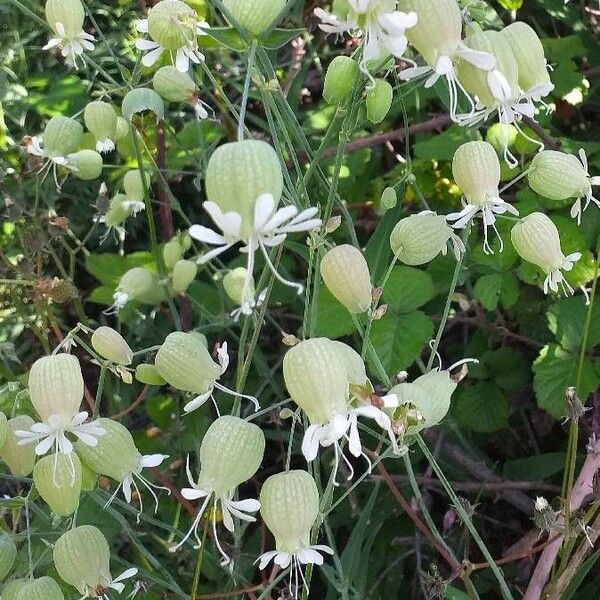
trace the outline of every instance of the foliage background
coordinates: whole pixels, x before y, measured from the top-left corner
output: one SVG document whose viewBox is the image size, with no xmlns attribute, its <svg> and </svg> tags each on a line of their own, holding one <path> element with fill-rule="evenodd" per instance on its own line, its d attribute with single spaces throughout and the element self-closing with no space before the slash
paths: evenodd
<svg viewBox="0 0 600 600">
<path fill-rule="evenodd" d="M 502 567 L 515 595 L 525 587 L 535 560 L 526 551 L 539 542 L 531 518 L 535 495 L 546 495 L 558 509 L 563 473 L 573 457 L 565 417 L 564 389 L 573 384 L 590 408 L 576 432 L 578 465 L 591 432 L 600 432 L 600 361 L 595 350 L 600 340 L 600 304 L 588 309 L 581 293 L 572 298 L 544 297 L 539 287 L 540 273 L 519 260 L 509 241 L 508 224 L 501 222 L 505 252 L 486 256 L 474 231 L 441 346 L 444 365 L 466 356 L 479 358 L 454 398 L 450 416 L 425 438 L 457 494 L 466 499 L 475 526 L 495 558 L 520 556 Z M 20 146 L 22 138 L 40 133 L 49 116 L 80 114 L 88 100 L 103 92 L 118 105 L 127 88 L 149 81 L 149 74 L 136 59 L 133 24 L 145 2 L 88 2 L 99 43 L 91 61 L 79 72 L 69 71 L 42 48 L 48 33 L 32 15 L 43 15 L 39 2 L 0 0 L 0 182 L 3 212 L 0 239 L 0 407 L 7 413 L 32 410 L 23 391 L 28 367 L 79 322 L 115 324 L 103 315 L 119 278 L 131 266 L 156 267 L 143 214 L 129 225 L 123 245 L 110 238 L 101 245 L 102 227 L 93 226 L 92 216 L 107 209 L 98 181 L 87 185 L 71 177 L 58 193 L 50 181 L 41 182 Z M 321 99 L 323 73 L 331 57 L 350 48 L 322 36 L 311 13 L 317 2 L 294 2 L 282 27 L 295 30 L 278 38 L 282 47 L 266 51 L 289 102 L 290 114 L 260 79 L 273 77 L 263 65 L 252 86 L 247 123 L 254 136 L 274 141 L 290 166 L 289 193 L 314 205 L 327 202 L 337 140 L 350 143 L 342 159 L 338 190 L 377 282 L 390 264 L 389 232 L 401 216 L 420 210 L 423 197 L 434 210 L 450 212 L 460 205 L 460 193 L 451 178 L 450 161 L 457 146 L 478 134 L 447 122 L 442 85 L 426 91 L 420 84 L 403 84 L 392 74 L 397 89 L 392 110 L 381 126 L 367 123 L 362 107 L 350 129 L 342 129 L 345 116 Z M 376 472 L 344 498 L 326 520 L 325 537 L 335 540 L 339 558 L 314 576 L 314 598 L 381 598 L 436 597 L 438 582 L 450 575 L 448 567 Z M 157 345 L 180 322 L 237 348 L 241 336 L 257 335 L 245 389 L 269 406 L 287 399 L 280 374 L 283 334 L 309 333 L 361 342 L 354 321 L 323 287 L 318 292 L 318 302 L 311 308 L 275 282 L 263 328 L 250 319 L 241 331 L 227 316 L 231 307 L 215 270 L 207 267 L 177 305 L 176 319 L 166 305 L 154 311 L 127 306 L 117 324 L 134 350 Z M 224 45 L 240 43 L 232 32 L 218 40 L 206 38 L 207 68 L 194 70 L 204 101 L 214 108 L 214 119 L 198 122 L 184 106 L 170 105 L 164 132 L 158 131 L 151 116 L 137 123 L 149 150 L 161 168 L 170 188 L 155 178 L 153 187 L 159 242 L 170 238 L 174 230 L 202 221 L 203 173 L 208 157 L 218 144 L 235 137 L 236 121 L 227 104 L 240 102 L 245 74 L 245 55 Z M 587 150 L 591 173 L 600 173 L 599 12 L 594 3 L 556 0 L 504 0 L 472 8 L 489 28 L 517 17 L 540 31 L 553 73 L 552 112 L 538 115 L 540 123 L 565 151 Z M 184 505 L 163 497 L 157 519 L 146 513 L 138 526 L 131 508 L 121 503 L 100 512 L 107 492 L 99 490 L 85 496 L 77 521 L 99 524 L 123 561 L 141 566 L 148 599 L 189 597 L 197 557 L 190 549 L 171 557 L 166 547 L 190 521 Z M 388 374 L 406 369 L 416 376 L 442 316 L 454 268 L 454 259 L 440 256 L 424 269 L 395 266 L 383 295 L 389 311 L 372 326 L 372 341 Z M 103 411 L 108 415 L 122 414 L 143 453 L 167 451 L 172 457 L 163 478 L 180 488 L 185 455 L 195 450 L 213 416 L 208 409 L 181 419 L 182 398 L 166 389 L 148 390 L 140 401 L 141 384 L 128 386 L 111 377 L 105 382 Z M 590 287 L 595 277 L 600 211 L 590 207 L 579 229 L 569 217 L 567 204 L 551 202 L 518 185 L 506 194 L 524 215 L 537 209 L 548 212 L 559 229 L 565 253 L 586 249 L 573 273 L 571 283 Z M 418 446 L 413 446 L 409 459 L 427 507 L 459 561 L 485 562 Z M 221 570 L 209 543 L 202 555 L 199 597 L 257 587 L 236 597 L 261 597 L 270 573 L 261 580 L 251 565 L 267 535 L 258 525 L 246 531 L 233 575 Z M 263 417 L 268 443 L 266 462 L 251 487 L 283 467 L 290 425 L 274 410 Z M 39 507 L 34 515 L 33 550 L 40 573 L 51 566 L 46 544 L 65 528 Z M 126 170 L 138 165 L 132 144 L 125 141 L 105 163 L 103 178 L 112 195 Z M 309 257 L 307 247 L 291 239 L 282 267 L 303 279 Z M 387 460 L 386 467 L 408 503 L 414 494 L 404 461 Z M 500 597 L 491 570 L 482 567 L 471 578 L 481 598 Z M 592 570 L 582 575 L 574 599 L 598 598 L 600 574 Z M 298 183 L 307 163 L 306 146 L 324 151 L 305 188 Z M 214 25 L 223 19 L 211 2 L 189 0 Z M 381 191 L 395 186 L 401 201 L 387 212 L 380 204 Z M 84 358 L 86 382 L 93 395 L 98 384 L 98 368 Z M 18 497 L 24 484 L 5 476 L 2 493 Z M 451 599 L 467 597 L 459 580 L 440 593 Z M 349 240 L 346 220 L 331 238 L 339 243 Z M 18 501 L 1 501 L 6 514 L 22 510 Z M 159 208 L 164 199 L 172 205 L 172 225 Z M 519 139 L 524 166 L 533 149 Z M 233 254 L 223 261 L 230 267 L 242 262 Z M 296 446 L 292 464 L 305 464 Z M 146 156 L 145 166 L 154 171 L 154 163 Z M 25 555 L 17 569 L 26 573 Z M 517 171 L 502 174 L 507 182 Z"/>
</svg>

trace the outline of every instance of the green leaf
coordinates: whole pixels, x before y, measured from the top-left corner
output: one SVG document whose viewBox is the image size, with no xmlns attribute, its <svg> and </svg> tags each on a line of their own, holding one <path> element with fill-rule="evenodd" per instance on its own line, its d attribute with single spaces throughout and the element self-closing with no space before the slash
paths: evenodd
<svg viewBox="0 0 600 600">
<path fill-rule="evenodd" d="M 556 341 L 565 349 L 577 353 L 581 347 L 588 309 L 583 296 L 563 298 L 551 306 L 546 314 L 549 324 L 549 328 L 556 337 Z M 588 341 L 586 348 L 590 349 L 600 343 L 600 309 L 596 304 L 592 310 Z"/>
<path fill-rule="evenodd" d="M 459 422 L 466 427 L 478 432 L 485 433 L 497 431 L 508 427 L 508 420 L 510 412 L 510 405 L 504 393 L 490 381 L 483 381 L 469 387 L 463 387 L 457 396 L 454 413 Z"/>
<path fill-rule="evenodd" d="M 411 312 L 419 308 L 431 300 L 436 294 L 433 280 L 429 273 L 412 267 L 404 266 L 394 267 L 389 278 L 382 298 L 384 303 L 394 310 L 401 313 Z"/>
<path fill-rule="evenodd" d="M 204 38 L 202 45 L 206 47 L 214 46 L 210 42 L 211 40 L 217 43 L 216 45 L 220 45 L 235 51 L 239 51 L 246 50 L 248 46 L 246 42 L 241 37 L 237 30 L 233 27 L 211 27 L 205 30 L 207 35 Z"/>
<path fill-rule="evenodd" d="M 524 0 L 499 0 L 499 4 L 504 8 L 509 11 L 516 11 L 520 9 L 523 5 Z"/>
<path fill-rule="evenodd" d="M 474 296 L 482 305 L 486 310 L 493 311 L 497 309 L 500 302 L 504 308 L 509 308 L 517 302 L 519 294 L 519 286 L 518 281 L 512 273 L 493 273 L 488 275 L 485 275 L 478 279 L 474 287 Z"/>
<path fill-rule="evenodd" d="M 155 265 L 152 255 L 148 252 L 137 252 L 125 256 L 110 253 L 100 254 L 89 254 L 86 258 L 86 269 L 100 281 L 104 285 L 112 288 L 113 292 L 121 276 L 128 270 L 135 267 L 144 267 L 155 272 Z"/>
<path fill-rule="evenodd" d="M 278 49 L 284 46 L 293 39 L 305 33 L 307 31 L 303 28 L 289 29 L 276 28 L 265 38 L 260 41 L 265 48 L 272 50 Z"/>
<path fill-rule="evenodd" d="M 571 600 L 579 587 L 587 578 L 588 574 L 600 557 L 600 550 L 596 550 L 579 568 L 564 591 L 561 596 L 561 600 Z"/>
<path fill-rule="evenodd" d="M 317 335 L 336 339 L 352 333 L 356 328 L 351 316 L 347 309 L 340 303 L 335 298 L 324 285 L 321 285 L 319 295 L 317 310 L 317 322 L 316 331 Z"/>
<path fill-rule="evenodd" d="M 403 370 L 410 366 L 420 354 L 425 346 L 432 337 L 434 328 L 431 319 L 421 311 L 416 311 L 409 313 L 397 313 L 392 310 L 386 313 L 383 318 L 373 323 L 371 334 L 371 341 L 386 371 L 390 374 Z"/>
<path fill-rule="evenodd" d="M 375 231 L 371 236 L 365 248 L 365 257 L 369 266 L 373 282 L 378 284 L 385 273 L 391 262 L 392 253 L 389 240 L 391 232 L 400 219 L 402 212 L 402 203 L 400 202 L 392 209 L 388 210 L 380 221 Z M 398 198 L 403 197 L 404 187 L 398 194 Z"/>
<path fill-rule="evenodd" d="M 137 88 L 128 92 L 124 98 L 121 106 L 123 117 L 130 122 L 135 114 L 149 110 L 155 113 L 158 120 L 164 119 L 164 104 L 162 99 L 157 92 L 148 88 Z"/>
<path fill-rule="evenodd" d="M 526 359 L 522 353 L 510 347 L 505 346 L 492 351 L 484 353 L 481 360 L 481 364 L 486 365 L 488 372 L 488 377 L 499 387 L 510 392 L 515 392 L 520 390 L 527 385 L 531 377 L 530 368 Z"/>
<path fill-rule="evenodd" d="M 534 363 L 533 369 L 534 373 L 534 387 L 538 405 L 556 418 L 564 417 L 566 413 L 565 402 L 565 392 L 567 388 L 575 386 L 577 369 L 578 357 L 555 345 L 548 345 L 542 349 L 539 356 Z M 596 363 L 586 359 L 584 363 L 580 385 L 577 391 L 581 399 L 585 401 L 588 395 L 598 387 L 600 380 L 596 371 Z"/>
<path fill-rule="evenodd" d="M 446 160 L 451 160 L 459 146 L 468 141 L 477 139 L 477 132 L 473 129 L 467 129 L 454 125 L 443 132 L 423 141 L 416 142 L 414 148 L 416 158 L 439 161 Z"/>
<path fill-rule="evenodd" d="M 564 466 L 565 456 L 565 452 L 554 452 L 508 461 L 504 464 L 504 476 L 513 480 L 536 481 L 540 481 L 562 472 Z"/>
</svg>

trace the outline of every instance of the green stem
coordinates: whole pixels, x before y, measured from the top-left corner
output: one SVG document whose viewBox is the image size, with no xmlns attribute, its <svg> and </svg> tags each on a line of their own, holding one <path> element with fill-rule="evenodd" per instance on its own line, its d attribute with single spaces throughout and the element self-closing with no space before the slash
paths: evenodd
<svg viewBox="0 0 600 600">
<path fill-rule="evenodd" d="M 256 39 L 254 39 L 251 46 L 249 56 L 248 55 L 247 71 L 244 85 L 239 118 L 237 135 L 240 142 L 244 140 L 245 120 L 249 95 L 250 87 L 258 43 Z"/>
<path fill-rule="evenodd" d="M 454 294 L 457 286 L 465 255 L 463 254 L 456 264 L 446 303 L 442 317 L 431 352 L 427 365 L 427 371 L 431 371 L 439 346 L 440 342 L 444 332 L 449 315 Z M 469 234 L 470 228 L 463 229 L 462 239 L 465 243 Z"/>
<path fill-rule="evenodd" d="M 417 443 L 435 472 L 446 492 L 452 501 L 455 509 L 472 536 L 490 567 L 500 586 L 500 591 L 504 600 L 514 600 L 505 580 L 503 573 L 496 563 L 464 508 L 459 499 L 438 463 L 421 436 L 417 433 L 416 437 Z"/>
<path fill-rule="evenodd" d="M 190 594 L 191 600 L 196 600 L 199 587 L 200 578 L 204 553 L 204 550 L 207 537 L 208 525 L 208 521 L 206 521 L 203 534 L 202 542 L 200 547 L 198 553 L 191 590 Z"/>
</svg>

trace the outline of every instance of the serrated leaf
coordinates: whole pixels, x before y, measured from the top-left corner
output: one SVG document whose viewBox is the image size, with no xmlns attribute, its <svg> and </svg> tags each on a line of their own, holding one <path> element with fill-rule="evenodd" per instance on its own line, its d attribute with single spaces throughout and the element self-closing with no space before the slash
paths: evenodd
<svg viewBox="0 0 600 600">
<path fill-rule="evenodd" d="M 564 417 L 566 413 L 565 404 L 565 392 L 567 388 L 575 386 L 577 369 L 578 357 L 566 351 L 555 345 L 548 345 L 543 348 L 533 365 L 534 377 L 534 387 L 538 405 L 556 418 Z M 598 387 L 600 380 L 596 371 L 596 363 L 586 359 L 584 363 L 580 385 L 577 391 L 581 399 L 585 400 L 589 394 Z"/>
<path fill-rule="evenodd" d="M 477 139 L 477 134 L 475 130 L 453 125 L 443 132 L 429 138 L 424 141 L 419 141 L 415 143 L 414 148 L 415 156 L 420 159 L 424 159 L 440 161 L 445 160 L 451 160 L 459 146 L 468 141 Z"/>
<path fill-rule="evenodd" d="M 483 307 L 490 311 L 495 311 L 500 303 L 505 308 L 509 308 L 515 304 L 518 299 L 519 293 L 519 285 L 515 276 L 511 273 L 493 273 L 488 275 L 485 275 L 478 279 L 474 287 L 474 294 L 476 299 L 480 301 Z"/>
<path fill-rule="evenodd" d="M 522 353 L 510 347 L 505 346 L 492 351 L 486 352 L 482 357 L 481 364 L 488 366 L 488 376 L 497 386 L 508 391 L 517 391 L 523 389 L 530 379 L 531 376 L 529 364 Z M 470 373 L 475 365 L 470 366 Z"/>
<path fill-rule="evenodd" d="M 351 316 L 347 309 L 340 303 L 335 298 L 323 284 L 319 292 L 319 296 L 317 308 L 317 324 L 316 329 L 317 335 L 336 339 L 352 333 L 356 328 Z"/>
<path fill-rule="evenodd" d="M 461 424 L 477 432 L 486 433 L 500 430 L 507 427 L 510 413 L 510 406 L 508 400 L 502 391 L 490 381 L 479 382 L 472 386 L 462 388 L 457 396 L 454 413 Z"/>
<path fill-rule="evenodd" d="M 404 313 L 414 311 L 430 301 L 436 294 L 434 283 L 432 277 L 426 272 L 412 267 L 404 266 L 394 267 L 386 285 L 383 296 L 383 302 L 396 311 Z"/>
<path fill-rule="evenodd" d="M 432 337 L 434 328 L 431 319 L 421 311 L 416 311 L 409 313 L 398 313 L 390 310 L 383 318 L 373 323 L 371 334 L 371 341 L 377 354 L 388 374 L 394 373 L 405 369 L 410 366 L 419 355 Z"/>
<path fill-rule="evenodd" d="M 550 331 L 556 336 L 556 340 L 562 348 L 569 350 L 576 354 L 581 347 L 588 309 L 583 296 L 578 296 L 560 300 L 551 306 L 546 314 Z M 590 349 L 600 343 L 600 308 L 595 304 L 592 310 L 591 319 L 586 349 Z"/>
</svg>

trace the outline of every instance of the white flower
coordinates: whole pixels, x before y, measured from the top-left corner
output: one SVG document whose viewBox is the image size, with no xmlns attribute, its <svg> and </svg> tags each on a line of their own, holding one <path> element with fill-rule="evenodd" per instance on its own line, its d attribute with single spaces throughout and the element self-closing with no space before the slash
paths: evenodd
<svg viewBox="0 0 600 600">
<path fill-rule="evenodd" d="M 329 546 L 323 545 L 313 545 L 300 548 L 296 553 L 292 554 L 282 551 L 268 551 L 259 556 L 255 563 L 259 563 L 259 569 L 264 570 L 271 561 L 282 569 L 285 569 L 291 566 L 291 573 L 289 585 L 290 593 L 294 598 L 298 598 L 300 586 L 300 580 L 306 587 L 306 583 L 301 565 L 311 564 L 322 565 L 324 561 L 322 553 L 333 555 L 334 551 Z"/>
<path fill-rule="evenodd" d="M 252 314 L 254 310 L 260 307 L 264 303 L 268 289 L 264 289 L 263 291 L 259 293 L 257 297 L 245 302 L 238 308 L 232 311 L 229 315 L 233 318 L 234 322 L 238 321 L 242 315 L 248 316 Z"/>
<path fill-rule="evenodd" d="M 199 49 L 196 36 L 206 35 L 205 29 L 209 28 L 209 24 L 203 21 L 198 21 L 194 24 L 185 23 L 180 21 L 179 25 L 193 30 L 194 36 L 183 46 L 176 51 L 174 58 L 171 52 L 171 58 L 178 71 L 183 73 L 187 73 L 191 63 L 199 64 L 205 60 L 205 56 Z M 145 52 L 142 60 L 142 64 L 147 67 L 154 65 L 160 58 L 165 50 L 158 42 L 152 40 L 138 39 L 135 44 L 137 49 Z M 139 19 L 136 24 L 137 31 L 141 33 L 148 33 L 148 19 Z"/>
<path fill-rule="evenodd" d="M 92 598 L 98 598 L 102 600 L 110 600 L 110 598 L 106 592 L 110 589 L 116 591 L 118 595 L 124 591 L 125 587 L 124 581 L 136 576 L 138 573 L 138 568 L 130 568 L 115 578 L 107 581 L 102 581 L 100 585 L 100 591 L 96 588 L 86 587 L 84 590 L 84 594 L 83 598 L 89 597 Z"/>
<path fill-rule="evenodd" d="M 549 271 L 544 281 L 543 288 L 545 294 L 548 294 L 549 290 L 556 292 L 558 292 L 560 285 L 565 296 L 571 295 L 575 292 L 572 287 L 565 278 L 562 271 L 570 271 L 574 268 L 574 263 L 581 259 L 582 253 L 576 252 L 565 257 L 563 262 L 560 267 Z"/>
<path fill-rule="evenodd" d="M 480 204 L 471 203 L 463 197 L 461 201 L 464 207 L 460 212 L 448 214 L 446 218 L 450 222 L 454 221 L 451 226 L 457 229 L 465 228 L 480 212 L 484 228 L 484 242 L 483 246 L 486 254 L 494 254 L 490 246 L 488 240 L 488 227 L 492 227 L 500 242 L 500 253 L 503 249 L 503 241 L 495 225 L 496 219 L 496 215 L 508 212 L 518 216 L 518 211 L 515 207 L 501 199 L 498 193 L 486 193 L 485 200 Z"/>
<path fill-rule="evenodd" d="M 58 37 L 51 38 L 42 49 L 47 50 L 57 47 L 62 48 L 61 53 L 68 65 L 78 68 L 77 57 L 83 55 L 86 50 L 93 51 L 95 38 L 91 35 L 82 30 L 78 33 L 72 36 L 67 36 L 64 25 L 58 21 L 55 25 L 55 30 Z"/>
<path fill-rule="evenodd" d="M 217 413 L 220 414 L 218 407 L 214 401 L 213 395 L 215 388 L 231 395 L 250 400 L 254 404 L 256 412 L 261 408 L 256 397 L 239 393 L 224 386 L 215 381 L 205 393 L 198 396 L 184 406 L 184 412 L 189 413 L 203 406 L 209 399 L 213 399 Z M 221 368 L 221 374 L 225 373 L 229 365 L 229 356 L 227 350 L 228 346 L 226 341 L 217 350 L 218 361 Z"/>
<path fill-rule="evenodd" d="M 81 412 L 74 416 L 66 418 L 58 414 L 50 415 L 46 422 L 35 423 L 29 431 L 15 431 L 15 435 L 20 438 L 18 445 L 25 445 L 37 442 L 35 450 L 38 456 L 43 456 L 54 448 L 56 452 L 68 455 L 73 451 L 73 444 L 65 434 L 70 433 L 78 438 L 85 444 L 94 447 L 98 444 L 98 437 L 103 435 L 107 432 L 94 421 L 87 423 L 88 412 Z"/>
<path fill-rule="evenodd" d="M 487 75 L 487 83 L 494 100 L 494 106 L 484 106 L 478 101 L 475 107 L 476 110 L 462 115 L 457 115 L 457 122 L 464 126 L 473 126 L 485 121 L 497 111 L 499 123 L 503 125 L 513 125 L 523 137 L 543 150 L 544 144 L 528 135 L 519 124 L 524 116 L 534 120 L 535 114 L 535 108 L 531 94 L 524 93 L 520 90 L 513 90 L 507 78 L 497 69 L 491 69 Z M 518 166 L 518 161 L 510 151 L 506 145 L 504 149 L 504 159 L 511 168 Z"/>
<path fill-rule="evenodd" d="M 315 207 L 303 210 L 299 213 L 295 206 L 287 206 L 277 209 L 273 194 L 267 193 L 257 197 L 254 209 L 254 221 L 251 234 L 243 239 L 241 238 L 242 216 L 238 213 L 231 211 L 224 214 L 218 205 L 211 201 L 204 202 L 203 207 L 222 233 L 218 233 L 201 225 L 193 225 L 189 230 L 189 235 L 198 241 L 218 247 L 199 258 L 198 263 L 204 264 L 241 241 L 246 245 L 240 250 L 248 255 L 247 271 L 249 278 L 253 273 L 254 253 L 260 248 L 267 264 L 277 279 L 285 285 L 297 288 L 299 295 L 304 290 L 303 286 L 284 279 L 277 271 L 271 261 L 267 249 L 278 246 L 284 242 L 288 234 L 315 229 L 321 225 L 321 219 L 315 218 L 318 211 Z"/>
<path fill-rule="evenodd" d="M 203 499 L 202 505 L 198 511 L 190 529 L 178 545 L 171 548 L 171 552 L 178 551 L 193 534 L 197 542 L 194 548 L 199 549 L 202 544 L 198 531 L 198 527 L 211 499 L 213 500 L 213 515 L 212 524 L 214 541 L 222 557 L 221 566 L 231 564 L 231 559 L 224 551 L 219 541 L 216 526 L 216 515 L 219 504 L 221 509 L 223 524 L 229 532 L 234 532 L 234 517 L 247 522 L 255 522 L 256 518 L 246 513 L 256 513 L 260 508 L 260 502 L 255 499 L 248 499 L 236 501 L 232 500 L 234 493 L 232 489 L 226 496 L 214 497 L 213 490 L 200 488 L 193 478 L 190 469 L 188 456 L 186 467 L 186 471 L 190 488 L 182 488 L 181 495 L 188 500 L 196 500 Z"/>
<path fill-rule="evenodd" d="M 158 510 L 158 498 L 154 490 L 160 490 L 167 491 L 170 495 L 170 489 L 153 484 L 145 477 L 141 473 L 144 468 L 151 468 L 158 467 L 170 456 L 161 454 L 155 454 L 141 456 L 136 469 L 126 476 L 105 505 L 105 508 L 110 505 L 118 493 L 121 488 L 126 502 L 131 504 L 132 498 L 132 488 L 136 490 L 140 505 L 140 510 L 138 514 L 138 523 L 143 511 L 143 506 L 142 497 L 137 482 L 140 482 L 151 494 L 155 502 L 155 515 Z"/>
<path fill-rule="evenodd" d="M 47 156 L 43 147 L 43 137 L 35 136 L 30 138 L 29 142 L 27 145 L 26 149 L 29 154 L 46 159 L 43 165 L 37 173 L 42 174 L 42 180 L 44 180 L 50 170 L 52 170 L 55 183 L 57 189 L 60 190 L 61 187 L 58 181 L 57 167 L 64 167 L 69 168 L 69 164 L 68 157 L 60 156 Z"/>
<path fill-rule="evenodd" d="M 572 218 L 576 218 L 579 225 L 581 222 L 581 217 L 583 213 L 588 207 L 591 202 L 595 203 L 596 205 L 600 207 L 600 201 L 593 196 L 592 186 L 600 186 L 600 176 L 591 177 L 589 174 L 589 169 L 587 157 L 584 149 L 583 148 L 579 150 L 579 157 L 590 184 L 585 196 L 584 204 L 582 206 L 582 198 L 578 198 L 572 207 L 570 213 Z"/>
<path fill-rule="evenodd" d="M 434 64 L 420 67 L 416 66 L 405 69 L 400 72 L 400 78 L 407 81 L 430 73 L 424 84 L 425 88 L 433 87 L 442 76 L 447 82 L 449 93 L 450 116 L 453 121 L 458 122 L 473 114 L 475 110 L 475 104 L 457 76 L 455 66 L 456 60 L 463 60 L 481 69 L 488 71 L 494 68 L 496 62 L 494 57 L 488 53 L 472 50 L 465 46 L 462 42 L 458 40 L 456 51 L 451 55 L 438 55 Z M 459 89 L 463 94 L 470 104 L 470 112 L 460 118 L 457 116 Z"/>
<path fill-rule="evenodd" d="M 347 0 L 349 11 L 345 21 L 340 19 L 336 15 L 327 12 L 320 8 L 314 9 L 314 13 L 322 22 L 319 26 L 324 32 L 340 34 L 346 32 L 350 32 L 354 35 L 364 37 L 363 54 L 361 61 L 361 69 L 367 74 L 367 62 L 380 57 L 384 49 L 397 58 L 402 57 L 408 45 L 408 41 L 405 35 L 405 30 L 414 26 L 417 22 L 417 16 L 415 12 L 406 13 L 396 10 L 397 4 L 396 0 Z"/>
<path fill-rule="evenodd" d="M 363 456 L 367 460 L 370 473 L 372 466 L 371 461 L 363 451 L 358 429 L 358 417 L 363 416 L 375 420 L 380 427 L 387 432 L 394 450 L 397 450 L 397 444 L 389 416 L 377 407 L 370 405 L 364 405 L 349 410 L 346 414 L 336 413 L 327 424 L 315 424 L 308 427 L 305 433 L 302 444 L 302 452 L 307 462 L 311 462 L 317 457 L 319 446 L 328 447 L 333 445 L 335 453 L 335 459 L 334 474 L 338 469 L 340 455 L 349 469 L 350 473 L 348 480 L 352 479 L 354 472 L 353 468 L 339 447 L 339 441 L 345 439 L 348 443 L 349 452 L 355 457 Z"/>
</svg>

